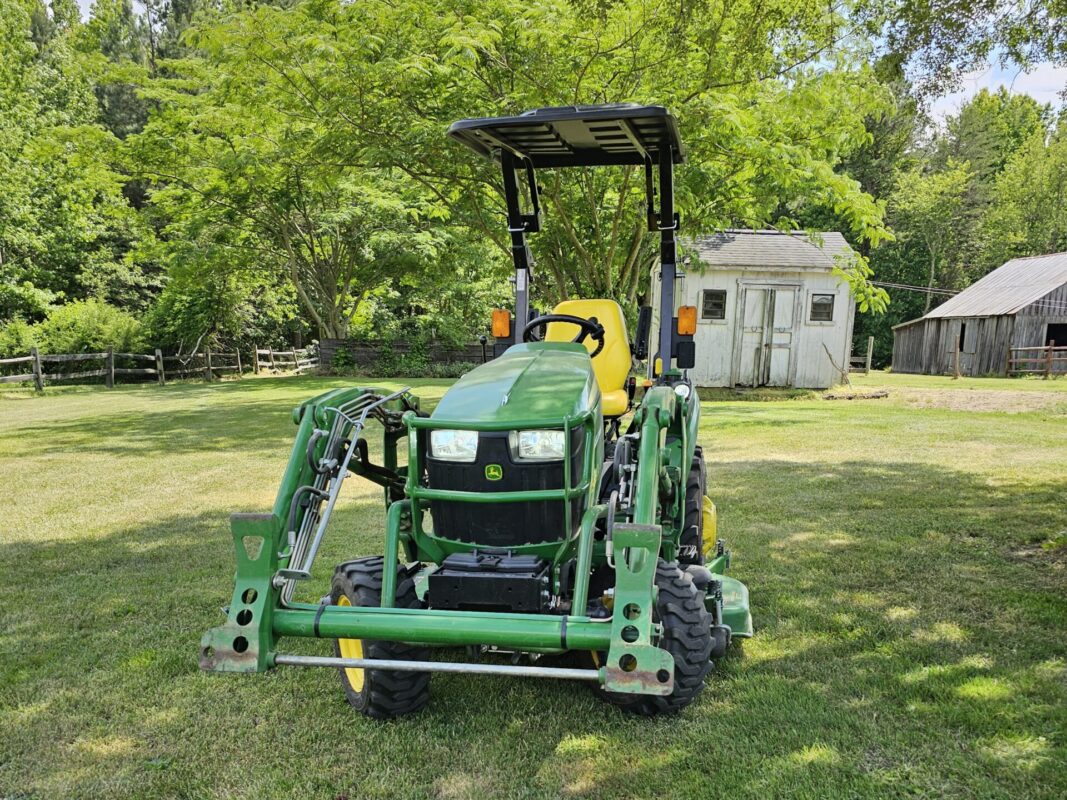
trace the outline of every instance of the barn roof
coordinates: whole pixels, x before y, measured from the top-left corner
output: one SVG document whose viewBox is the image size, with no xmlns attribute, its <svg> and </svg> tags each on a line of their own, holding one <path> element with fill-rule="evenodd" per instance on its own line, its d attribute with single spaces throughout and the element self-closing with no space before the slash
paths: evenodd
<svg viewBox="0 0 1067 800">
<path fill-rule="evenodd" d="M 853 252 L 842 235 L 836 232 L 815 233 L 815 238 L 821 238 L 821 247 L 808 233 L 765 230 L 732 229 L 709 235 L 698 236 L 684 240 L 684 244 L 695 249 L 701 261 L 708 266 L 739 267 L 786 267 L 800 269 L 829 270 L 835 266 L 834 258 L 838 255 L 849 255 Z"/>
<path fill-rule="evenodd" d="M 1012 315 L 1067 283 L 1067 252 L 1048 255 L 1014 259 L 1006 263 L 928 313 L 924 318 L 937 318 Z"/>
</svg>

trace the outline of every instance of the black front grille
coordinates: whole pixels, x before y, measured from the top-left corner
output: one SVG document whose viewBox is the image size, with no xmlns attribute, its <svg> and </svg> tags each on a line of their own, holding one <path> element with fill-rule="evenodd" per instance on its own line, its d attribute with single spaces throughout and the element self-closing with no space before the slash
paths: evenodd
<svg viewBox="0 0 1067 800">
<path fill-rule="evenodd" d="M 505 549 L 526 544 L 563 540 L 578 525 L 582 508 L 582 497 L 570 500 L 572 530 L 565 531 L 564 502 L 560 500 L 502 503 L 482 503 L 434 500 L 431 506 L 435 536 L 477 544 L 483 547 Z M 507 432 L 486 432 L 480 434 L 476 460 L 471 463 L 459 463 L 427 458 L 427 470 L 430 487 L 434 489 L 484 492 L 553 489 L 563 488 L 563 462 L 518 462 L 511 457 Z M 572 431 L 571 452 L 572 485 L 580 481 L 584 431 L 579 428 Z M 500 466 L 501 477 L 495 481 L 487 477 L 487 466 Z"/>
</svg>

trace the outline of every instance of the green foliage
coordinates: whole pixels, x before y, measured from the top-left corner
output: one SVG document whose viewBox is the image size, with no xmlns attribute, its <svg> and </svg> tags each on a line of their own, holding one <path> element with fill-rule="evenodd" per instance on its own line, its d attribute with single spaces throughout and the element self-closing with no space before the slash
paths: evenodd
<svg viewBox="0 0 1067 800">
<path fill-rule="evenodd" d="M 32 320 L 39 320 L 45 317 L 57 296 L 51 292 L 38 288 L 28 281 L 18 284 L 0 282 L 0 320 L 9 320 L 15 318 L 22 318 Z"/>
<path fill-rule="evenodd" d="M 360 164 L 405 175 L 430 192 L 433 207 L 508 253 L 495 167 L 459 150 L 440 135 L 451 121 L 464 116 L 515 112 L 538 106 L 653 99 L 678 113 L 690 148 L 689 165 L 679 173 L 680 207 L 689 230 L 790 221 L 779 209 L 795 210 L 815 198 L 835 209 L 850 231 L 874 241 L 885 237 L 879 205 L 852 180 L 834 171 L 842 156 L 866 140 L 863 118 L 886 99 L 862 60 L 862 50 L 842 41 L 827 66 L 808 66 L 848 21 L 816 3 L 700 3 L 681 15 L 667 3 L 627 2 L 594 7 L 559 0 L 521 9 L 504 0 L 456 5 L 419 0 L 373 1 L 336 7 L 332 2 L 307 2 L 285 11 L 264 7 L 197 36 L 198 45 L 229 61 L 228 75 L 256 72 L 255 100 L 317 131 L 317 148 L 342 165 Z M 630 301 L 644 293 L 656 248 L 643 223 L 641 178 L 636 169 L 621 169 L 545 175 L 546 228 L 532 241 L 543 277 L 537 285 L 546 304 L 573 295 L 607 295 Z M 788 19 L 789 37 L 779 36 Z"/>
<path fill-rule="evenodd" d="M 23 286 L 28 282 L 35 288 L 68 299 L 96 297 L 132 308 L 143 308 L 153 290 L 154 279 L 129 257 L 132 244 L 144 234 L 142 221 L 124 194 L 126 180 L 116 167 L 115 138 L 97 124 L 98 110 L 91 78 L 73 42 L 78 33 L 77 14 L 66 5 L 58 3 L 50 17 L 27 11 L 36 4 L 0 0 L 0 40 L 15 44 L 5 52 L 0 79 L 0 284 Z"/>
<path fill-rule="evenodd" d="M 858 309 L 862 314 L 871 313 L 882 314 L 888 306 L 889 296 L 885 289 L 874 286 L 871 282 L 873 271 L 870 266 L 869 260 L 861 255 L 857 255 L 849 259 L 841 259 L 833 266 L 833 273 L 849 284 L 852 293 L 856 300 Z"/>
<path fill-rule="evenodd" d="M 1035 0 L 1029 3 L 1010 0 L 922 0 L 867 0 L 857 4 L 858 15 L 871 21 L 881 31 L 887 50 L 909 61 L 913 72 L 919 77 L 919 91 L 926 97 L 959 87 L 965 74 L 984 68 L 994 61 L 1005 67 L 1032 66 L 1046 61 L 1061 65 L 1067 63 L 1067 36 L 1062 21 L 1067 14 L 1067 4 L 1062 0 Z"/>
<path fill-rule="evenodd" d="M 258 276 L 254 274 L 215 272 L 203 274 L 190 274 L 188 270 L 175 269 L 157 301 L 145 317 L 145 326 L 151 341 L 166 350 L 182 353 L 193 352 L 201 346 L 236 348 L 250 351 L 255 345 L 281 347 L 288 338 L 295 311 L 291 288 L 269 280 L 269 276 Z"/>
<path fill-rule="evenodd" d="M 27 355 L 33 347 L 37 346 L 38 341 L 35 327 L 18 316 L 6 323 L 0 324 L 0 358 L 9 357 L 15 357 Z"/>
<path fill-rule="evenodd" d="M 1067 251 L 1067 133 L 1062 120 L 1052 136 L 1046 137 L 1043 131 L 1037 131 L 1011 156 L 991 191 L 992 200 L 982 221 L 982 233 L 986 265 L 993 266 L 1017 256 Z"/>
<path fill-rule="evenodd" d="M 829 5 L 811 0 L 700 0 L 682 7 L 660 0 L 554 0 L 524 5 L 508 0 L 312 0 L 251 4 L 197 0 L 97 0 L 84 24 L 74 0 L 0 0 L 0 321 L 26 319 L 9 337 L 16 342 L 56 304 L 93 298 L 139 316 L 151 341 L 169 349 L 290 343 L 317 336 L 469 342 L 485 329 L 489 308 L 508 302 L 508 250 L 497 169 L 442 136 L 453 119 L 555 105 L 625 101 L 664 103 L 678 115 L 689 157 L 676 174 L 684 233 L 762 226 L 843 231 L 862 258 L 840 269 L 863 311 L 884 310 L 885 296 L 872 279 L 960 289 L 1011 256 L 1066 249 L 1064 137 L 1049 108 L 1003 90 L 979 93 L 939 130 L 921 112 L 930 87 L 951 85 L 959 70 L 1003 54 L 1023 63 L 1067 57 L 1057 0 L 1025 7 L 993 0 L 976 4 L 875 2 Z M 656 239 L 645 230 L 641 171 L 618 169 L 543 174 L 544 229 L 532 242 L 536 259 L 535 303 L 543 307 L 572 296 L 613 296 L 628 304 L 647 296 L 649 268 L 657 256 Z M 855 328 L 858 341 L 875 331 L 884 358 L 891 324 L 916 315 L 933 303 L 891 290 L 893 301 L 880 321 L 862 315 Z M 414 361 L 384 367 L 433 369 Z"/>
<path fill-rule="evenodd" d="M 103 351 L 110 347 L 122 352 L 140 352 L 146 347 L 140 323 L 131 315 L 117 308 L 95 300 L 74 302 L 55 308 L 45 321 L 34 326 L 33 335 L 37 345 L 42 351 L 52 353 L 70 353 Z"/>
</svg>

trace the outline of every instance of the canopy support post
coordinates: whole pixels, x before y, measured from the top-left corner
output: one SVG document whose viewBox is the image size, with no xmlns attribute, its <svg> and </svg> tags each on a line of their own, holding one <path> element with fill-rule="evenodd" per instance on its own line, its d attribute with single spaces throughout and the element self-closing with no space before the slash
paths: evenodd
<svg viewBox="0 0 1067 800">
<path fill-rule="evenodd" d="M 679 227 L 679 218 L 674 209 L 673 166 L 673 151 L 668 145 L 659 150 L 659 186 L 660 210 L 658 215 L 650 214 L 650 229 L 653 221 L 660 234 L 660 322 L 658 355 L 661 360 L 660 383 L 670 369 L 673 354 L 674 314 L 674 293 L 677 259 L 675 233 Z M 654 199 L 649 195 L 648 202 L 651 209 Z M 650 166 L 647 174 L 651 173 Z"/>
<path fill-rule="evenodd" d="M 515 322 L 513 328 L 513 339 L 516 344 L 521 343 L 523 329 L 529 319 L 529 290 L 533 275 L 533 259 L 525 234 L 540 231 L 540 206 L 533 166 L 528 160 L 518 159 L 509 151 L 503 149 L 500 153 L 512 256 L 515 268 Z M 517 168 L 524 162 L 533 212 L 528 214 L 522 212 L 517 175 Z"/>
</svg>

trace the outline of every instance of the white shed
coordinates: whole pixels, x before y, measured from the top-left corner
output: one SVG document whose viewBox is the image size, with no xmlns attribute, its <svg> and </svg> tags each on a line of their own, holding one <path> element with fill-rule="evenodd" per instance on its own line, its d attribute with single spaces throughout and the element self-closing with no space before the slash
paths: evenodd
<svg viewBox="0 0 1067 800">
<path fill-rule="evenodd" d="M 847 369 L 855 306 L 848 284 L 833 272 L 836 257 L 854 254 L 840 232 L 825 232 L 813 238 L 806 234 L 773 231 L 730 230 L 681 242 L 699 256 L 686 266 L 676 285 L 676 305 L 696 305 L 698 321 L 695 337 L 697 365 L 689 372 L 696 385 L 707 387 L 744 386 L 769 386 L 827 388 L 840 378 L 826 351 L 833 355 L 833 361 Z M 653 287 L 658 286 L 658 266 L 653 268 Z M 652 307 L 658 309 L 658 297 L 653 296 Z"/>
</svg>

